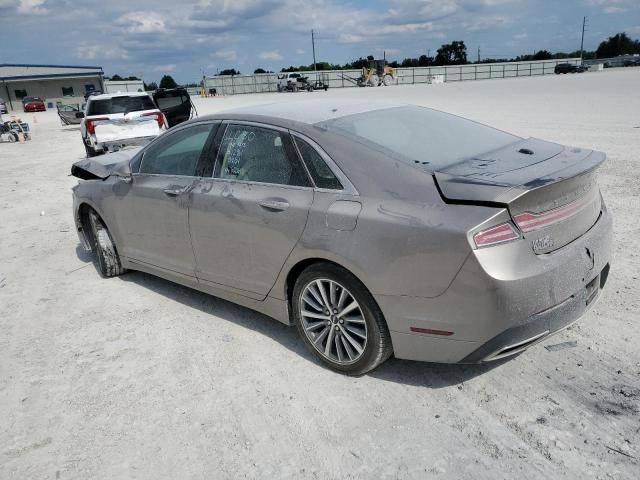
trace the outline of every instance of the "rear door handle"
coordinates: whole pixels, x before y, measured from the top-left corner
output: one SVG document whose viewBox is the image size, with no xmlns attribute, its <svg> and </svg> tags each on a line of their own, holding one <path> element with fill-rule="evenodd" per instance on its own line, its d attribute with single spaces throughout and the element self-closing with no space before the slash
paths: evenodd
<svg viewBox="0 0 640 480">
<path fill-rule="evenodd" d="M 174 189 L 168 188 L 169 189 L 164 189 L 163 192 L 167 195 L 173 197 L 177 196 L 185 192 L 185 189 L 183 188 L 178 188 Z"/>
<path fill-rule="evenodd" d="M 289 204 L 287 201 L 267 200 L 263 200 L 258 203 L 264 208 L 273 211 L 283 211 L 289 209 Z"/>
</svg>

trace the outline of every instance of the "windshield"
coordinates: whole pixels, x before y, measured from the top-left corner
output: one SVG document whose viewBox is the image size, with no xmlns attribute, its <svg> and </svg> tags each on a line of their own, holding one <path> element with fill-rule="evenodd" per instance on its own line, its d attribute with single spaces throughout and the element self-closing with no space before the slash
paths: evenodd
<svg viewBox="0 0 640 480">
<path fill-rule="evenodd" d="M 91 100 L 89 106 L 88 115 L 98 115 L 124 113 L 135 111 L 148 110 L 156 109 L 156 107 L 149 96 L 120 96 L 118 97 L 113 97 L 109 99 Z"/>
<path fill-rule="evenodd" d="M 463 159 L 501 148 L 521 139 L 502 131 L 453 115 L 422 107 L 412 106 L 404 106 L 378 110 L 342 117 L 321 124 L 330 130 L 345 135 L 406 163 L 423 165 L 432 170 L 437 170 L 451 165 Z"/>
</svg>

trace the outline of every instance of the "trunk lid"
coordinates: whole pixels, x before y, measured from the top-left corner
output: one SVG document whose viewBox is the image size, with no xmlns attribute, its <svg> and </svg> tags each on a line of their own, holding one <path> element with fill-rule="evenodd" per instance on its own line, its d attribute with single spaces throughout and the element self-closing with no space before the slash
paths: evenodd
<svg viewBox="0 0 640 480">
<path fill-rule="evenodd" d="M 456 203 L 483 204 L 507 207 L 516 224 L 530 242 L 536 254 L 548 253 L 566 245 L 586 232 L 598 219 L 602 206 L 596 179 L 597 168 L 604 162 L 606 156 L 600 152 L 564 146 L 546 141 L 530 138 L 482 155 L 475 156 L 434 172 L 434 178 L 445 201 Z"/>
<path fill-rule="evenodd" d="M 138 138 L 153 137 L 157 136 L 162 132 L 155 116 L 151 115 L 142 115 L 141 112 L 133 112 L 126 114 L 111 114 L 108 119 L 100 120 L 95 122 L 95 137 L 97 143 L 104 143 L 117 142 L 130 139 Z"/>
</svg>

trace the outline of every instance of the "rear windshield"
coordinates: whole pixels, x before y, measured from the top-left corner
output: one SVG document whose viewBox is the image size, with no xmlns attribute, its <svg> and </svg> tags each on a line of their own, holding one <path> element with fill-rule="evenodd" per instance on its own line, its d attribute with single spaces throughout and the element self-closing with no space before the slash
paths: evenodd
<svg viewBox="0 0 640 480">
<path fill-rule="evenodd" d="M 88 111 L 88 115 L 98 115 L 122 113 L 126 113 L 136 111 L 157 109 L 150 96 L 119 96 L 108 99 L 90 100 Z"/>
<path fill-rule="evenodd" d="M 352 138 L 394 158 L 412 164 L 424 165 L 428 170 L 439 170 L 467 158 L 501 148 L 521 139 L 517 136 L 453 115 L 422 107 L 412 106 L 404 106 L 372 111 L 343 117 L 321 123 L 323 127 Z"/>
</svg>

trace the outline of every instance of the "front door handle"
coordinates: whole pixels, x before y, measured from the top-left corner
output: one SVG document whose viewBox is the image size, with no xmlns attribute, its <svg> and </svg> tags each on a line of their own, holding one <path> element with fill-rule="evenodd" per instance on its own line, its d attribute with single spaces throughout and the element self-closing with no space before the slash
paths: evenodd
<svg viewBox="0 0 640 480">
<path fill-rule="evenodd" d="M 269 200 L 263 200 L 258 203 L 264 208 L 273 211 L 283 211 L 289 209 L 289 204 L 287 201 Z"/>
<path fill-rule="evenodd" d="M 173 189 L 172 188 L 168 188 L 163 190 L 163 192 L 167 195 L 173 197 L 177 196 L 185 192 L 185 189 L 183 188 L 177 188 Z"/>
</svg>

